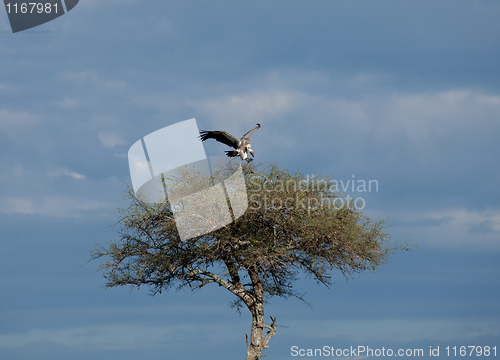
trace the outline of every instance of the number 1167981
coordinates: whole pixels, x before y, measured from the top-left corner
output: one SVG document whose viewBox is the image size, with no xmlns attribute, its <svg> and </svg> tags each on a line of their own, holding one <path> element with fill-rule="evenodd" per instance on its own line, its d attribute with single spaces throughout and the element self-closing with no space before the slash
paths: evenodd
<svg viewBox="0 0 500 360">
<path fill-rule="evenodd" d="M 57 3 L 55 4 L 38 2 L 31 2 L 29 3 L 20 3 L 22 4 L 15 3 L 11 4 L 10 2 L 6 4 L 7 11 L 9 14 L 12 13 L 19 14 L 17 13 L 25 14 L 30 13 L 28 14 L 39 13 L 37 14 L 46 13 L 58 13 L 58 7 Z"/>
<path fill-rule="evenodd" d="M 447 352 L 447 356 L 468 356 L 470 357 L 475 356 L 479 357 L 480 356 L 496 356 L 496 350 L 497 350 L 496 346 L 492 347 L 488 346 L 454 346 L 452 347 L 448 346 L 445 348 Z"/>
</svg>

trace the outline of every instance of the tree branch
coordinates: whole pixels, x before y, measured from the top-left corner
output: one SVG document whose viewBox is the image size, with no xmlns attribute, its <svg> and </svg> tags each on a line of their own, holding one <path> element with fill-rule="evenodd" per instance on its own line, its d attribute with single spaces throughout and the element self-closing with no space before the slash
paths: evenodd
<svg viewBox="0 0 500 360">
<path fill-rule="evenodd" d="M 242 287 L 241 288 L 237 288 L 226 281 L 217 275 L 211 272 L 204 270 L 198 269 L 194 269 L 188 265 L 187 268 L 191 273 L 190 274 L 191 276 L 198 275 L 203 275 L 208 277 L 212 279 L 212 281 L 232 292 L 234 294 L 239 297 L 248 305 L 254 301 L 252 294 Z M 199 278 L 198 281 L 202 281 L 202 278 Z"/>
<path fill-rule="evenodd" d="M 269 331 L 266 335 L 263 340 L 263 346 L 264 348 L 268 348 L 267 343 L 268 345 L 269 340 L 276 334 L 276 318 L 270 317 L 272 321 L 272 322 L 271 326 L 267 325 L 264 324 L 263 327 L 269 329 Z"/>
</svg>

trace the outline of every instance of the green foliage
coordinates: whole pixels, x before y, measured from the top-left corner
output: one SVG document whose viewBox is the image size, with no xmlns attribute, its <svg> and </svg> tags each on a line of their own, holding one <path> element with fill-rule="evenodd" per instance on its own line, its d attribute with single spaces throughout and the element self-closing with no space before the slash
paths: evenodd
<svg viewBox="0 0 500 360">
<path fill-rule="evenodd" d="M 359 211 L 345 204 L 340 206 L 340 194 L 330 190 L 328 177 L 307 178 L 299 172 L 293 173 L 272 164 L 267 166 L 245 165 L 244 170 L 249 202 L 249 207 L 245 214 L 230 224 L 208 234 L 185 241 L 180 240 L 169 203 L 159 204 L 149 204 L 136 197 L 132 189 L 128 189 L 127 196 L 130 200 L 130 207 L 120 210 L 121 218 L 117 225 L 119 239 L 93 251 L 92 257 L 105 259 L 101 265 L 108 287 L 127 285 L 137 286 L 148 285 L 153 293 L 158 293 L 173 286 L 199 288 L 213 282 L 225 287 L 245 302 L 245 296 L 256 297 L 256 280 L 250 273 L 257 275 L 265 297 L 276 296 L 299 296 L 293 290 L 293 282 L 302 274 L 309 275 L 322 284 L 329 285 L 333 270 L 337 270 L 347 277 L 367 269 L 373 270 L 387 261 L 390 253 L 396 250 L 408 250 L 407 246 L 390 247 L 380 221 L 370 221 Z"/>
</svg>

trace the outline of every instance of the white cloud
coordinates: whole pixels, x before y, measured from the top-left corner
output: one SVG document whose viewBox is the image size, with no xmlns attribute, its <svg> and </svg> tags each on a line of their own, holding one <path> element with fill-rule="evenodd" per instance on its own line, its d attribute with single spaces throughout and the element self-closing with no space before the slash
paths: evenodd
<svg viewBox="0 0 500 360">
<path fill-rule="evenodd" d="M 460 89 L 445 91 L 413 93 L 388 93 L 385 89 L 378 94 L 374 91 L 353 96 L 353 88 L 346 88 L 346 95 L 337 89 L 328 95 L 287 91 L 280 91 L 284 96 L 283 106 L 270 107 L 281 111 L 258 111 L 260 104 L 255 105 L 250 96 L 236 97 L 231 102 L 231 97 L 202 102 L 200 106 L 218 124 L 224 120 L 225 130 L 231 121 L 239 123 L 250 118 L 266 115 L 263 124 L 285 119 L 287 126 L 276 125 L 271 131 L 276 135 L 285 135 L 287 143 L 297 143 L 302 145 L 291 153 L 289 149 L 273 148 L 279 158 L 296 154 L 303 158 L 320 159 L 327 167 L 326 161 L 333 161 L 338 169 L 355 166 L 368 170 L 377 167 L 377 171 L 394 171 L 394 166 L 399 166 L 402 171 L 412 171 L 409 165 L 413 161 L 413 169 L 421 169 L 421 173 L 434 171 L 439 172 L 447 168 L 459 171 L 464 161 L 493 162 L 496 153 L 487 151 L 485 144 L 494 143 L 494 135 L 500 131 L 500 95 L 471 89 Z M 476 148 L 466 151 L 472 144 L 476 144 Z M 266 102 L 272 102 L 271 96 Z"/>
<path fill-rule="evenodd" d="M 118 135 L 119 134 L 108 132 L 104 133 L 99 133 L 98 135 L 101 142 L 105 147 L 109 148 L 113 148 L 119 145 L 121 145 L 125 144 L 125 140 Z"/>
<path fill-rule="evenodd" d="M 188 101 L 188 103 L 205 116 L 208 116 L 218 126 L 224 126 L 230 124 L 236 123 L 244 125 L 245 129 L 250 124 L 281 119 L 282 115 L 290 112 L 299 106 L 306 104 L 306 100 L 307 96 L 301 93 L 288 91 L 276 90 L 270 90 L 266 91 L 256 91 L 249 93 L 227 95 L 216 98 L 200 100 L 201 101 Z"/>
<path fill-rule="evenodd" d="M 499 319 L 457 319 L 383 319 L 379 320 L 353 320 L 315 321 L 311 327 L 311 323 L 299 321 L 289 325 L 293 332 L 299 329 L 303 333 L 306 328 L 308 336 L 323 339 L 329 339 L 338 337 L 349 338 L 349 340 L 356 342 L 373 341 L 401 342 L 425 340 L 431 339 L 434 341 L 451 341 L 455 339 L 473 338 L 479 336 L 497 334 L 500 324 Z"/>
<path fill-rule="evenodd" d="M 87 199 L 81 199 L 59 196 L 48 196 L 43 198 L 37 199 L 25 197 L 18 197 L 6 196 L 0 203 L 0 212 L 12 214 L 23 214 L 32 215 L 34 214 L 53 217 L 78 217 L 82 211 L 88 211 L 109 208 L 113 207 L 113 204 L 103 201 Z"/>
<path fill-rule="evenodd" d="M 411 230 L 412 238 L 416 239 L 416 244 L 423 244 L 430 246 L 465 248 L 471 250 L 489 250 L 496 251 L 500 250 L 500 210 L 493 210 L 471 211 L 461 208 L 449 209 L 417 212 L 411 211 L 400 211 L 398 214 L 391 216 L 391 222 L 404 227 L 406 232 Z"/>
<path fill-rule="evenodd" d="M 377 125 L 377 134 L 379 138 L 384 139 L 400 136 L 410 139 L 414 143 L 418 143 L 426 138 L 435 137 L 444 137 L 459 130 L 461 134 L 466 134 L 469 127 L 477 127 L 491 122 L 493 118 L 499 119 L 500 113 L 500 96 L 485 94 L 468 90 L 454 90 L 442 92 L 402 95 L 394 95 L 377 100 L 380 105 L 369 104 L 370 112 L 377 115 L 381 123 Z"/>
<path fill-rule="evenodd" d="M 4 110 L 0 109 L 0 131 L 5 131 L 10 137 L 15 136 L 19 132 L 23 132 L 31 126 L 35 125 L 41 121 L 42 117 L 27 111 L 14 111 Z"/>
<path fill-rule="evenodd" d="M 344 145 L 354 154 L 369 153 L 385 144 L 389 148 L 404 145 L 403 152 L 391 153 L 394 157 L 411 151 L 417 158 L 430 159 L 438 148 L 447 143 L 468 142 L 473 134 L 476 138 L 499 130 L 500 106 L 500 95 L 479 90 L 464 88 L 445 91 L 426 91 L 414 93 L 390 92 L 381 85 L 383 76 L 362 73 L 347 80 L 331 80 L 328 91 L 319 91 L 311 84 L 312 80 L 299 74 L 277 74 L 261 80 L 260 89 L 257 80 L 240 86 L 253 88 L 246 92 L 227 90 L 216 96 L 200 98 L 179 97 L 175 98 L 166 94 L 137 98 L 138 102 L 155 108 L 162 113 L 171 113 L 178 110 L 179 104 L 189 105 L 195 110 L 198 121 L 209 122 L 213 129 L 224 129 L 237 135 L 248 130 L 249 124 L 261 123 L 267 128 L 270 123 L 291 124 L 289 128 L 273 129 L 273 137 L 285 134 L 288 143 L 307 143 L 307 150 L 325 152 L 325 144 L 333 144 L 338 148 Z M 314 78 L 313 82 L 328 86 L 320 82 L 327 80 Z"/>
<path fill-rule="evenodd" d="M 340 129 L 353 133 L 370 135 L 376 141 L 407 141 L 421 150 L 425 148 L 427 140 L 435 140 L 453 136 L 467 136 L 471 130 L 479 129 L 483 130 L 497 127 L 500 114 L 500 96 L 466 89 L 438 92 L 428 92 L 413 94 L 391 94 L 371 95 L 366 97 L 346 99 L 341 96 L 332 96 L 331 98 L 306 96 L 301 105 L 311 113 L 310 124 Z"/>
<path fill-rule="evenodd" d="M 63 175 L 67 176 L 72 177 L 79 180 L 85 179 L 86 177 L 85 175 L 81 174 L 71 171 L 67 170 L 63 170 L 62 173 Z"/>
<path fill-rule="evenodd" d="M 479 211 L 468 211 L 464 209 L 455 209 L 457 210 L 452 210 L 433 212 L 427 214 L 422 218 L 427 219 L 438 220 L 438 221 L 442 220 L 454 227 L 459 227 L 463 229 L 470 229 L 474 227 L 484 225 L 492 231 L 495 232 L 500 232 L 500 211 L 495 211 L 491 210 L 478 212 Z"/>
<path fill-rule="evenodd" d="M 203 342 L 220 343 L 227 340 L 233 335 L 227 334 L 227 324 L 198 324 L 154 325 L 147 326 L 123 324 L 118 324 L 56 329 L 33 329 L 27 332 L 18 334 L 0 334 L 0 348 L 17 348 L 40 342 L 50 342 L 70 347 L 74 347 L 82 349 L 91 348 L 117 350 L 171 346 L 176 343 L 184 347 L 187 340 L 204 334 Z"/>
<path fill-rule="evenodd" d="M 86 178 L 86 176 L 82 174 L 72 171 L 65 169 L 57 169 L 59 170 L 48 172 L 49 177 L 50 176 L 66 176 L 71 177 L 78 180 L 82 180 Z M 17 171 L 16 174 L 19 177 L 23 177 L 22 173 L 26 173 L 24 168 L 20 167 L 19 168 L 23 171 Z M 25 176 L 27 176 L 28 175 L 24 175 Z"/>
<path fill-rule="evenodd" d="M 97 87 L 116 91 L 117 90 L 122 90 L 128 88 L 127 83 L 123 81 L 111 80 L 106 79 L 94 71 L 80 71 L 82 72 L 65 73 L 63 76 L 64 79 L 81 84 L 82 83 L 88 83 L 92 84 Z"/>
<path fill-rule="evenodd" d="M 318 95 L 311 91 L 305 92 L 298 90 L 300 86 L 284 88 L 283 83 L 275 79 L 265 84 L 266 89 L 244 93 L 226 94 L 217 97 L 185 101 L 200 113 L 200 119 L 209 118 L 214 126 L 226 129 L 237 124 L 242 127 L 239 131 L 245 131 L 247 125 L 259 122 L 266 123 L 286 120 L 302 126 L 301 131 L 291 133 L 290 136 L 302 139 L 308 139 L 314 134 L 315 143 L 324 147 L 324 141 L 333 135 L 352 144 L 353 139 L 357 140 L 356 148 L 370 147 L 375 143 L 406 143 L 408 148 L 428 155 L 434 148 L 428 146 L 459 138 L 466 140 L 471 133 L 489 133 L 493 130 L 498 130 L 500 114 L 500 96 L 473 89 L 457 89 L 446 91 L 411 93 L 388 93 L 386 89 L 378 94 L 374 91 L 357 91 L 363 84 L 376 82 L 380 75 L 360 74 L 347 81 L 341 82 L 344 89 L 338 89 L 327 95 Z"/>
<path fill-rule="evenodd" d="M 65 98 L 57 103 L 62 108 L 68 110 L 72 110 L 80 106 L 81 104 L 80 100 L 77 99 Z"/>
<path fill-rule="evenodd" d="M 0 347 L 7 348 L 16 348 L 39 342 L 50 342 L 67 346 L 81 348 L 122 349 L 128 349 L 142 347 L 160 346 L 165 344 L 178 327 L 160 326 L 151 326 L 147 327 L 124 325 L 105 325 L 107 326 L 81 327 L 66 329 L 35 329 L 23 334 L 0 334 Z"/>
<path fill-rule="evenodd" d="M 394 171 L 396 165 L 402 175 L 417 171 L 421 174 L 433 172 L 440 174 L 448 169 L 459 172 L 463 161 L 474 161 L 475 151 L 467 151 L 467 144 L 477 144 L 479 162 L 491 161 L 484 144 L 493 142 L 493 134 L 500 132 L 500 96 L 494 93 L 472 88 L 461 88 L 444 91 L 396 92 L 383 86 L 389 82 L 382 75 L 361 73 L 347 80 L 287 73 L 264 77 L 221 90 L 218 86 L 216 95 L 200 98 L 166 94 L 146 96 L 135 100 L 164 114 L 176 113 L 183 104 L 191 106 L 202 129 L 223 129 L 239 137 L 256 123 L 261 123 L 264 129 L 252 139 L 258 145 L 255 149 L 258 154 L 268 154 L 271 159 L 292 157 L 320 161 L 326 172 L 353 167 L 362 168 L 368 171 Z M 251 89 L 247 91 L 233 91 L 245 87 Z"/>
</svg>

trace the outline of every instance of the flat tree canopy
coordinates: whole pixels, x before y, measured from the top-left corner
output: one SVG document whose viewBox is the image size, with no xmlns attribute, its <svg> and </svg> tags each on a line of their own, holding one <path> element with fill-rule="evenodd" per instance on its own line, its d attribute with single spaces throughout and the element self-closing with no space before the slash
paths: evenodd
<svg viewBox="0 0 500 360">
<path fill-rule="evenodd" d="M 135 286 L 147 285 L 154 295 L 170 288 L 188 287 L 195 289 L 214 283 L 228 290 L 236 296 L 235 305 L 248 308 L 252 315 L 252 323 L 249 342 L 247 336 L 247 360 L 257 360 L 276 332 L 276 319 L 271 317 L 271 321 L 266 325 L 264 314 L 264 302 L 272 296 L 301 296 L 294 291 L 294 281 L 301 275 L 308 275 L 318 282 L 329 286 L 333 270 L 337 270 L 347 277 L 367 269 L 373 269 L 387 262 L 389 254 L 397 250 L 408 250 L 407 244 L 391 246 L 388 241 L 388 235 L 383 232 L 382 222 L 368 219 L 331 186 L 330 178 L 317 176 L 307 177 L 299 172 L 293 173 L 274 164 L 257 166 L 249 164 L 244 166 L 244 170 L 249 206 L 245 214 L 231 223 L 208 234 L 182 241 L 179 236 L 170 203 L 150 204 L 137 197 L 131 188 L 127 193 L 131 205 L 125 209 L 120 209 L 121 217 L 117 225 L 119 238 L 108 246 L 94 250 L 91 257 L 104 259 L 101 266 L 107 287 L 128 285 Z"/>
</svg>

